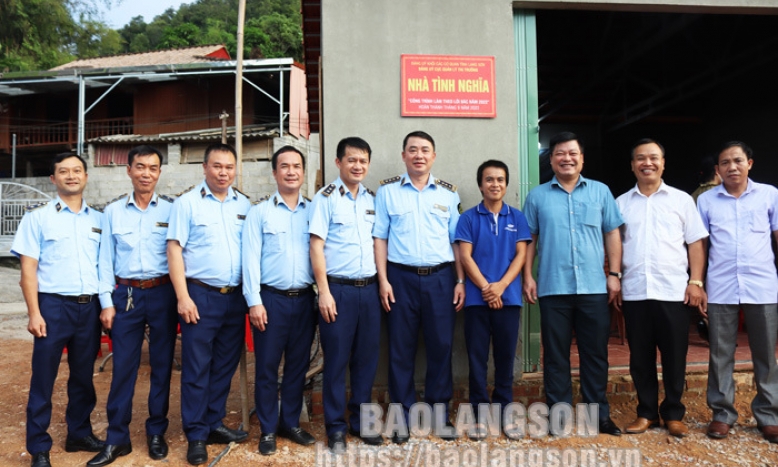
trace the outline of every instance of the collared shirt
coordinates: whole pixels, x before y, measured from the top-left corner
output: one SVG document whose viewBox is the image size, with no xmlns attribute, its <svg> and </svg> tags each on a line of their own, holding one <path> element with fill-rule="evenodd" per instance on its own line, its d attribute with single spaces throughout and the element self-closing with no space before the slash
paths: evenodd
<svg viewBox="0 0 778 467">
<path fill-rule="evenodd" d="M 172 206 L 171 201 L 154 193 L 149 204 L 145 210 L 137 206 L 133 192 L 107 205 L 104 210 L 105 224 L 102 234 L 102 246 L 99 259 L 100 275 L 100 300 L 102 308 L 113 307 L 111 295 L 115 287 L 115 276 L 125 279 L 149 279 L 168 274 L 168 263 L 166 253 L 168 225 Z"/>
<path fill-rule="evenodd" d="M 309 202 L 299 194 L 297 207 L 292 211 L 277 191 L 273 196 L 251 208 L 247 217 L 246 229 L 243 240 L 243 293 L 249 307 L 263 304 L 260 294 L 261 284 L 284 290 L 305 288 L 313 283 L 313 276 L 309 253 L 310 239 L 308 232 L 308 222 L 310 207 Z"/>
<path fill-rule="evenodd" d="M 531 233 L 538 236 L 538 296 L 607 293 L 606 278 L 603 269 L 605 256 L 604 247 L 604 234 L 617 228 L 624 222 L 607 185 L 581 176 L 571 194 L 564 190 L 554 175 L 552 180 L 531 190 L 526 199 L 523 211 L 527 219 Z"/>
<path fill-rule="evenodd" d="M 174 203 L 171 211 L 167 239 L 178 241 L 182 247 L 186 278 L 196 279 L 214 287 L 237 286 L 241 281 L 241 236 L 247 213 L 251 205 L 247 197 L 230 188 L 223 202 L 219 201 L 204 182 L 180 196 Z"/>
<path fill-rule="evenodd" d="M 646 300 L 683 301 L 688 279 L 688 256 L 686 246 L 707 237 L 708 235 L 693 200 L 687 193 L 669 186 L 662 182 L 658 190 L 649 196 L 642 195 L 637 186 L 615 199 L 626 223 L 621 228 L 623 246 L 622 269 L 622 289 L 623 299 L 629 301 Z"/>
<path fill-rule="evenodd" d="M 413 266 L 430 266 L 454 261 L 453 251 L 450 244 L 454 242 L 459 212 L 460 197 L 454 190 L 441 186 L 440 181 L 430 174 L 427 184 L 420 192 L 412 183 L 410 178 L 406 172 L 398 181 L 386 183 L 379 188 L 376 198 L 376 220 L 373 232 L 373 237 L 388 240 L 388 261 Z"/>
<path fill-rule="evenodd" d="M 531 236 L 525 216 L 521 211 L 504 203 L 500 212 L 496 215 L 488 210 L 483 202 L 463 213 L 457 225 L 456 240 L 472 244 L 472 257 L 480 271 L 489 283 L 497 282 L 504 276 L 516 254 L 516 243 L 524 241 L 531 242 Z M 504 291 L 502 298 L 503 305 L 522 306 L 522 283 L 520 274 Z M 466 276 L 465 306 L 487 305 L 482 296 L 482 291 Z"/>
<path fill-rule="evenodd" d="M 38 261 L 37 275 L 39 292 L 67 295 L 97 294 L 99 289 L 98 270 L 98 258 L 104 218 L 102 213 L 90 207 L 83 201 L 79 213 L 74 213 L 61 198 L 57 197 L 43 206 L 27 211 L 20 223 L 13 241 L 11 252 L 18 257 L 23 255 Z"/>
<path fill-rule="evenodd" d="M 375 222 L 375 198 L 363 185 L 359 184 L 357 198 L 353 197 L 352 193 L 347 189 L 339 177 L 334 183 L 324 188 L 314 197 L 310 211 L 309 233 L 325 240 L 324 249 L 327 275 L 350 279 L 359 279 L 374 276 L 376 272 L 373 244 L 372 230 Z"/>
<path fill-rule="evenodd" d="M 738 199 L 728 193 L 723 184 L 701 195 L 698 199 L 698 207 L 703 223 L 710 233 L 709 259 L 706 286 L 709 303 L 722 304 L 770 304 L 778 302 L 778 280 L 771 243 L 773 232 L 778 231 L 778 189 L 770 185 L 753 182 L 749 178 L 747 188 Z"/>
</svg>

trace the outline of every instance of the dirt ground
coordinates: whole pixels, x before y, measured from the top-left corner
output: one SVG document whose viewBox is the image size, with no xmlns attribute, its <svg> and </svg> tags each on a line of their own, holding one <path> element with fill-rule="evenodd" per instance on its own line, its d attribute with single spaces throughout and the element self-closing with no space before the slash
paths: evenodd
<svg viewBox="0 0 778 467">
<path fill-rule="evenodd" d="M 349 454 L 340 456 L 327 455 L 322 416 L 314 417 L 312 422 L 302 424 L 321 442 L 312 447 L 301 447 L 283 439 L 278 440 L 279 453 L 267 458 L 258 453 L 259 426 L 256 417 L 252 417 L 249 440 L 232 448 L 215 465 L 222 467 L 255 466 L 274 466 L 295 467 L 312 466 L 409 467 L 445 465 L 478 465 L 484 467 L 531 465 L 654 466 L 778 466 L 778 445 L 767 444 L 756 429 L 749 405 L 754 393 L 752 387 L 738 390 L 737 405 L 741 418 L 728 440 L 710 440 L 704 432 L 711 415 L 702 394 L 687 393 L 684 401 L 687 406 L 686 421 L 692 430 L 690 436 L 682 439 L 671 438 L 663 428 L 652 429 L 642 435 L 579 437 L 549 437 L 511 441 L 504 437 L 490 438 L 480 443 L 462 439 L 452 442 L 444 442 L 434 437 L 423 438 L 413 437 L 410 442 L 400 447 L 388 444 L 378 448 L 369 447 L 349 437 Z M 18 313 L 1 312 L 0 317 L 0 418 L 0 466 L 28 466 L 31 458 L 25 450 L 25 410 L 29 386 L 32 339 L 26 332 L 26 317 Z M 117 466 L 150 467 L 157 466 L 182 467 L 188 465 L 185 459 L 187 443 L 181 428 L 179 391 L 180 371 L 173 371 L 170 424 L 166 438 L 170 446 L 169 456 L 160 462 L 148 458 L 144 428 L 149 373 L 148 354 L 144 349 L 134 401 L 131 429 L 134 452 L 112 464 Z M 63 355 L 59 376 L 56 384 L 50 433 L 55 442 L 50 456 L 55 467 L 84 466 L 93 453 L 68 453 L 64 452 L 67 356 Z M 108 362 L 105 372 L 97 371 L 102 358 L 98 356 L 94 378 L 98 399 L 92 418 L 95 435 L 104 439 L 107 427 L 105 408 L 112 371 L 112 362 Z M 228 403 L 227 426 L 236 427 L 240 424 L 240 394 L 237 373 Z M 611 405 L 612 418 L 622 427 L 634 418 L 635 402 Z M 0 282 L 5 286 L 16 273 L 0 267 Z M 213 462 L 226 446 L 209 446 L 209 462 Z M 253 356 L 248 357 L 248 374 L 253 376 Z M 583 450 L 596 453 L 596 459 L 583 458 Z"/>
</svg>

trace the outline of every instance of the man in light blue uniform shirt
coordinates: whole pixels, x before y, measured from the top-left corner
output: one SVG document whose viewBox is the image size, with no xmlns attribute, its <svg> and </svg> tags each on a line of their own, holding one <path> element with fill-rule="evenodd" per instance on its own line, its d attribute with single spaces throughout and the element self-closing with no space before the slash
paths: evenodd
<svg viewBox="0 0 778 467">
<path fill-rule="evenodd" d="M 51 419 L 53 390 L 63 350 L 67 349 L 70 374 L 68 380 L 68 403 L 65 415 L 68 432 L 65 445 L 66 452 L 86 451 L 99 452 L 105 444 L 93 435 L 90 417 L 97 401 L 93 381 L 94 364 L 100 343 L 98 260 L 104 216 L 86 204 L 82 196 L 87 181 L 86 162 L 79 156 L 68 153 L 55 157 L 50 178 L 56 187 L 58 196 L 49 202 L 29 207 L 18 228 L 10 251 L 21 260 L 21 286 L 29 316 L 28 331 L 35 337 L 32 360 L 32 370 L 26 420 L 26 447 L 32 458 L 31 467 L 50 467 L 51 436 L 47 432 Z"/>
<path fill-rule="evenodd" d="M 451 361 L 455 315 L 465 304 L 464 272 L 459 259 L 458 245 L 454 244 L 460 201 L 454 185 L 434 177 L 430 172 L 436 156 L 434 139 L 423 131 L 414 131 L 404 138 L 402 155 L 407 171 L 404 175 L 382 180 L 376 199 L 376 220 L 373 233 L 375 240 L 375 256 L 382 306 L 386 310 L 389 340 L 389 392 L 392 403 L 401 403 L 407 423 L 410 408 L 416 401 L 414 376 L 419 327 L 423 332 L 427 355 L 425 386 L 425 403 L 436 405 L 435 433 L 444 439 L 453 439 L 457 437 L 448 420 L 448 405 L 453 394 L 453 383 Z M 392 441 L 397 444 L 405 443 L 410 437 L 405 431 L 392 434 Z"/>
<path fill-rule="evenodd" d="M 325 356 L 323 382 L 323 403 L 328 446 L 334 452 L 344 452 L 346 448 L 345 430 L 371 445 L 383 444 L 383 436 L 360 436 L 360 405 L 370 403 L 373 384 L 378 364 L 381 311 L 377 284 L 372 229 L 375 222 L 375 207 L 374 196 L 361 182 L 367 176 L 371 155 L 371 148 L 367 142 L 357 137 L 348 137 L 339 142 L 336 153 L 336 163 L 340 177 L 317 194 L 313 201 L 309 230 L 311 235 L 311 259 L 319 295 L 319 326 L 322 346 Z M 348 403 L 350 414 L 348 426 L 345 419 L 346 373 L 348 367 L 350 371 L 351 398 Z"/>
<path fill-rule="evenodd" d="M 149 146 L 139 146 L 129 151 L 127 171 L 134 190 L 128 195 L 123 195 L 107 205 L 104 211 L 105 217 L 99 261 L 101 318 L 104 328 L 110 330 L 113 343 L 113 373 L 107 408 L 109 425 L 105 449 L 86 464 L 91 467 L 107 465 L 132 451 L 129 427 L 132 415 L 132 404 L 146 326 L 149 328 L 149 361 L 151 368 L 150 387 L 148 401 L 149 416 L 145 423 L 150 458 L 157 460 L 166 457 L 169 449 L 163 437 L 167 429 L 171 371 L 176 339 L 177 316 L 175 294 L 169 278 L 166 252 L 168 224 L 173 200 L 157 194 L 155 190 L 161 171 L 162 157 L 158 150 Z"/>
<path fill-rule="evenodd" d="M 205 179 L 202 183 L 180 196 L 174 203 L 170 218 L 167 249 L 170 275 L 176 294 L 182 341 L 181 407 L 183 428 L 189 443 L 187 459 L 190 464 L 197 465 L 207 462 L 208 457 L 206 444 L 225 444 L 244 441 L 249 435 L 244 431 L 228 429 L 223 423 L 231 380 L 237 367 L 244 344 L 246 303 L 240 293 L 241 277 L 241 235 L 250 203 L 249 198 L 231 186 L 235 178 L 237 157 L 233 147 L 222 144 L 213 144 L 206 149 L 203 163 Z"/>
<path fill-rule="evenodd" d="M 778 278 L 771 241 L 778 240 L 778 189 L 770 185 L 755 182 L 748 177 L 754 163 L 752 149 L 743 142 L 733 141 L 724 145 L 717 159 L 717 171 L 722 180 L 722 184 L 700 195 L 697 206 L 704 224 L 710 235 L 710 243 L 707 281 L 710 348 L 707 394 L 707 402 L 712 411 L 712 419 L 706 432 L 709 437 L 717 439 L 727 438 L 732 425 L 739 419 L 735 405 L 734 360 L 740 309 L 743 313 L 753 362 L 756 394 L 750 405 L 758 428 L 769 443 L 778 443 L 778 367 L 775 356 L 776 341 L 778 334 Z"/>
<path fill-rule="evenodd" d="M 610 315 L 608 304 L 617 299 L 620 289 L 621 242 L 619 228 L 623 221 L 610 190 L 602 183 L 582 177 L 584 150 L 580 140 L 574 133 L 564 132 L 553 137 L 550 142 L 552 170 L 556 173 L 552 180 L 531 190 L 526 199 L 523 210 L 528 222 L 533 241 L 528 246 L 523 278 L 523 289 L 528 302 L 534 305 L 540 296 L 541 334 L 544 352 L 544 385 L 547 404 L 565 403 L 572 404 L 572 386 L 570 372 L 570 349 L 574 329 L 580 356 L 581 393 L 583 402 L 599 404 L 599 432 L 617 436 L 622 432 L 611 419 L 606 393 L 608 366 L 607 345 L 610 332 Z M 536 250 L 539 257 L 538 282 L 531 276 Z M 606 253 L 611 273 L 606 277 L 603 270 Z"/>
<path fill-rule="evenodd" d="M 243 292 L 249 307 L 249 315 L 253 330 L 256 375 L 255 388 L 255 403 L 261 430 L 259 450 L 263 456 L 276 453 L 276 436 L 287 438 L 298 444 L 309 445 L 315 443 L 315 438 L 299 426 L 306 373 L 309 367 L 311 346 L 315 330 L 316 320 L 312 285 L 313 277 L 310 263 L 308 225 L 310 202 L 301 195 L 300 189 L 304 181 L 304 155 L 293 146 L 284 146 L 273 154 L 271 164 L 278 189 L 271 197 L 252 207 L 247 218 L 243 241 Z M 280 392 L 280 420 L 278 398 L 278 370 L 283 355 L 284 369 Z"/>
</svg>

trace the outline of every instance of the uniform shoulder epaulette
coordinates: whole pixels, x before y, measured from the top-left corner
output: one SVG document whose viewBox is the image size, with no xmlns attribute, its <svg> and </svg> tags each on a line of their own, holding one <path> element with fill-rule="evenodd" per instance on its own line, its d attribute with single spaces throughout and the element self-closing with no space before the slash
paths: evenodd
<svg viewBox="0 0 778 467">
<path fill-rule="evenodd" d="M 309 203 L 313 201 L 309 198 L 305 196 L 303 196 L 303 199 L 307 202 Z"/>
<path fill-rule="evenodd" d="M 250 199 L 250 196 L 238 189 L 234 187 L 233 186 L 233 190 L 240 194 L 244 196 L 248 199 Z"/>
<path fill-rule="evenodd" d="M 337 186 L 333 183 L 334 184 L 329 184 L 321 193 L 323 196 L 328 197 L 333 193 L 336 187 Z"/>
<path fill-rule="evenodd" d="M 435 184 L 443 187 L 447 189 L 452 192 L 456 192 L 457 190 L 457 186 L 443 180 L 439 179 L 435 179 Z"/>
<path fill-rule="evenodd" d="M 109 201 L 104 205 L 107 206 L 119 200 L 127 197 L 129 193 L 125 193 Z"/>
<path fill-rule="evenodd" d="M 44 201 L 39 203 L 29 205 L 25 208 L 27 212 L 30 212 L 38 209 L 45 206 L 50 202 L 48 201 Z"/>
<path fill-rule="evenodd" d="M 270 195 L 267 195 L 260 198 L 256 201 L 251 204 L 256 205 L 268 200 L 270 197 Z"/>
<path fill-rule="evenodd" d="M 87 205 L 89 208 L 102 213 L 106 205 L 95 205 L 87 203 Z"/>
<path fill-rule="evenodd" d="M 168 202 L 173 203 L 174 201 L 175 200 L 171 197 L 166 195 L 158 195 L 159 199 L 162 199 Z"/>
<path fill-rule="evenodd" d="M 393 183 L 395 183 L 401 180 L 402 177 L 400 176 L 396 176 L 394 177 L 388 178 L 380 181 L 380 185 L 385 185 Z"/>
<path fill-rule="evenodd" d="M 179 197 L 188 192 L 194 189 L 196 185 L 193 185 L 188 188 L 180 192 L 175 195 L 177 197 Z"/>
<path fill-rule="evenodd" d="M 365 186 L 366 191 L 371 195 L 375 197 L 375 193 L 370 189 L 366 187 Z"/>
</svg>

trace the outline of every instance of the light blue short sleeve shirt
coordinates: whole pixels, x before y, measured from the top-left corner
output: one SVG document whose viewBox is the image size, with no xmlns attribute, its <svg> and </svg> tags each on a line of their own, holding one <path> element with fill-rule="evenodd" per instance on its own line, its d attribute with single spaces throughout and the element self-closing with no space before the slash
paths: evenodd
<svg viewBox="0 0 778 467">
<path fill-rule="evenodd" d="M 455 186 L 429 175 L 428 182 L 421 191 L 414 187 L 407 173 L 401 176 L 384 180 L 376 195 L 376 220 L 373 232 L 373 237 L 388 240 L 388 261 L 411 266 L 432 266 L 442 263 L 455 261 L 451 244 L 455 241 L 456 227 L 460 216 L 459 209 L 460 199 Z"/>
<path fill-rule="evenodd" d="M 361 279 L 376 275 L 372 231 L 375 221 L 375 198 L 363 185 L 359 185 L 356 199 L 339 178 L 335 182 L 320 190 L 314 198 L 311 209 L 309 228 L 309 233 L 325 240 L 324 253 L 327 269 L 327 275 L 349 279 Z"/>
<path fill-rule="evenodd" d="M 596 294 L 607 293 L 604 265 L 605 256 L 603 235 L 623 225 L 623 220 L 609 188 L 602 183 L 580 176 L 572 192 L 568 193 L 559 183 L 556 178 L 531 190 L 526 199 L 523 210 L 532 234 L 538 236 L 538 296 L 578 294 Z"/>
</svg>

